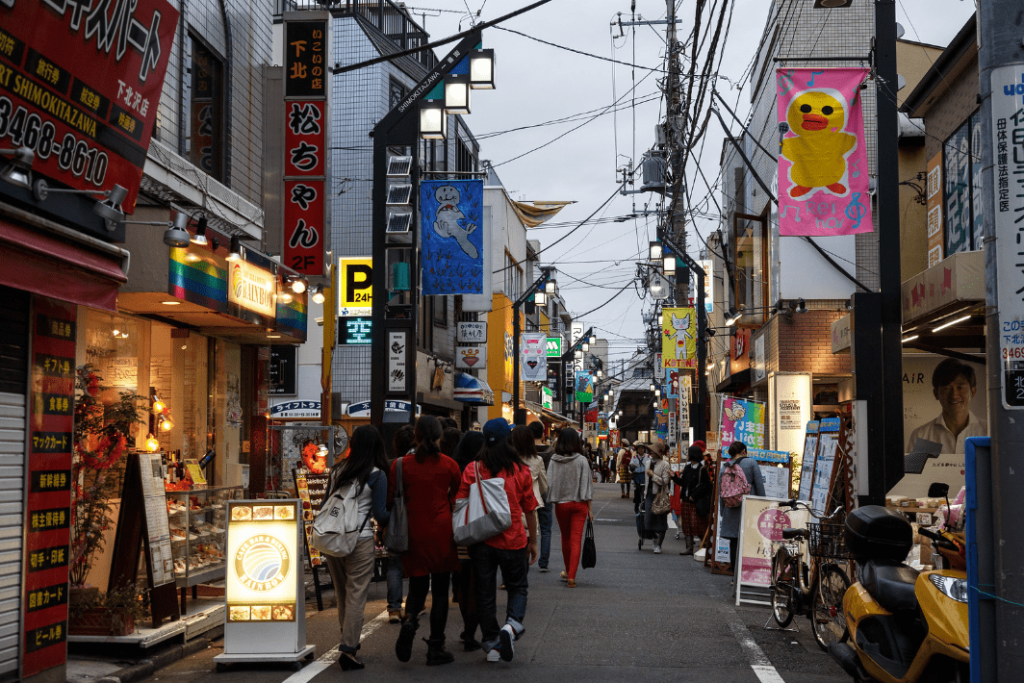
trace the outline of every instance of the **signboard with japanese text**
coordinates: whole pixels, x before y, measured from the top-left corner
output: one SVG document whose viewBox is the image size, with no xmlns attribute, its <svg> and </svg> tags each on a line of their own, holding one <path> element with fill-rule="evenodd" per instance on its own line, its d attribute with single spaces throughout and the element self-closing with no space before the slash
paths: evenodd
<svg viewBox="0 0 1024 683">
<path fill-rule="evenodd" d="M 815 513 L 819 515 L 832 512 L 826 509 L 831 489 L 834 468 L 840 448 L 839 444 L 841 424 L 840 418 L 827 418 L 820 421 L 819 430 L 819 437 L 810 496 L 811 506 Z"/>
<path fill-rule="evenodd" d="M 402 393 L 407 390 L 408 382 L 407 357 L 406 348 L 408 335 L 406 331 L 393 331 L 388 331 L 387 343 L 388 363 L 388 382 L 387 391 L 394 393 Z"/>
<path fill-rule="evenodd" d="M 763 403 L 731 397 L 726 397 L 723 402 L 720 432 L 721 448 L 724 453 L 734 441 L 741 441 L 750 449 L 763 449 L 765 445 L 765 412 Z"/>
<path fill-rule="evenodd" d="M 339 318 L 337 328 L 337 343 L 347 345 L 368 345 L 372 343 L 372 316 L 360 316 L 358 317 L 351 317 Z"/>
<path fill-rule="evenodd" d="M 547 335 L 543 332 L 531 332 L 521 334 L 520 352 L 521 356 L 520 362 L 521 380 L 526 381 L 542 382 L 547 380 L 547 359 L 546 355 L 547 341 Z"/>
<path fill-rule="evenodd" d="M 662 310 L 663 321 L 662 328 L 662 360 L 664 368 L 695 368 L 697 361 L 696 341 L 697 331 L 697 317 L 695 308 L 666 308 Z"/>
<path fill-rule="evenodd" d="M 372 257 L 343 257 L 339 259 L 338 276 L 338 296 L 339 316 L 343 317 L 356 316 L 372 316 L 372 270 L 373 266 Z"/>
<path fill-rule="evenodd" d="M 41 297 L 34 297 L 31 328 L 32 352 L 27 476 L 29 480 L 25 509 L 24 588 L 21 594 L 24 613 L 22 675 L 28 677 L 66 662 L 71 510 L 73 423 L 76 372 L 76 307 Z"/>
<path fill-rule="evenodd" d="M 777 115 L 782 135 L 778 172 L 779 228 L 781 236 L 834 236 L 873 232 L 869 194 L 869 172 L 866 153 L 863 107 L 860 86 L 870 72 L 868 68 L 779 68 L 777 72 Z"/>
<path fill-rule="evenodd" d="M 713 313 L 714 309 L 714 279 L 713 274 L 714 264 L 712 260 L 699 260 L 698 264 L 705 272 L 704 280 L 705 296 L 705 309 L 708 314 Z"/>
<path fill-rule="evenodd" d="M 133 213 L 179 17 L 177 10 L 165 0 L 138 0 L 132 3 L 117 3 L 116 20 L 109 20 L 110 2 L 96 9 L 97 3 L 29 2 L 0 1 L 0 147 L 11 148 L 26 146 L 34 151 L 33 171 L 80 190 L 99 193 L 120 185 L 129 191 L 121 206 L 128 213 Z"/>
<path fill-rule="evenodd" d="M 1024 238 L 1024 223 L 1018 223 L 1024 210 L 1024 194 L 1015 189 L 1024 175 L 1024 170 L 1014 157 L 1022 154 L 1020 140 L 1024 135 L 1024 97 L 1020 65 L 1007 65 L 992 70 L 992 83 L 991 128 L 995 153 L 993 174 L 994 212 L 993 220 L 996 242 L 988 252 L 995 254 L 998 275 L 997 284 L 998 321 L 1000 338 L 1000 350 L 1004 376 L 1003 406 L 1008 409 L 1024 409 L 1024 301 L 1019 293 L 1024 284 L 1024 273 L 1021 269 L 1018 246 Z"/>
<path fill-rule="evenodd" d="M 483 180 L 422 180 L 420 190 L 422 295 L 479 294 L 483 292 Z"/>
<path fill-rule="evenodd" d="M 328 24 L 326 20 L 287 20 L 285 24 L 285 88 L 284 175 L 283 260 L 286 265 L 305 275 L 324 275 L 324 248 L 328 217 L 326 211 L 329 96 L 327 57 L 329 53 Z"/>
<path fill-rule="evenodd" d="M 296 384 L 297 366 L 296 362 L 297 346 L 271 346 L 270 355 L 270 383 L 269 394 L 277 396 L 292 396 L 296 394 Z"/>
<path fill-rule="evenodd" d="M 324 559 L 318 550 L 309 543 L 311 537 L 314 518 L 321 506 L 326 495 L 330 479 L 330 468 L 319 474 L 314 474 L 303 468 L 293 469 L 293 479 L 295 483 L 298 496 L 301 502 L 303 525 L 305 533 L 306 548 L 311 567 L 321 565 L 325 563 Z"/>
<path fill-rule="evenodd" d="M 487 322 L 471 322 L 459 321 L 457 324 L 457 337 L 456 341 L 460 343 L 481 344 L 486 343 L 487 337 Z"/>
<path fill-rule="evenodd" d="M 940 150 L 927 164 L 926 196 L 927 216 L 926 224 L 927 244 L 927 262 L 929 269 L 944 259 L 943 243 L 944 239 L 943 224 L 943 210 L 944 206 L 943 197 L 943 179 L 942 154 Z"/>
<path fill-rule="evenodd" d="M 811 420 L 806 423 L 805 440 L 799 478 L 799 486 L 798 499 L 803 500 L 810 500 L 812 486 L 819 431 L 819 421 Z"/>
</svg>

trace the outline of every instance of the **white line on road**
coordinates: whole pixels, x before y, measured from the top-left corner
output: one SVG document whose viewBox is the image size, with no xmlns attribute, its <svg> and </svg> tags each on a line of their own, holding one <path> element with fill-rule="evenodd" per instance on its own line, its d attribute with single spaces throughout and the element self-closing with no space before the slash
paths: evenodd
<svg viewBox="0 0 1024 683">
<path fill-rule="evenodd" d="M 734 609 L 720 609 L 727 616 L 728 624 L 745 655 L 760 683 L 786 683 L 757 644 L 751 635 L 747 626 L 740 621 Z"/>
<path fill-rule="evenodd" d="M 339 647 L 335 646 L 312 663 L 306 666 L 300 671 L 285 679 L 282 683 L 307 683 L 337 662 L 340 655 Z M 388 611 L 386 609 L 364 626 L 361 632 L 360 641 L 366 639 L 388 621 Z"/>
</svg>

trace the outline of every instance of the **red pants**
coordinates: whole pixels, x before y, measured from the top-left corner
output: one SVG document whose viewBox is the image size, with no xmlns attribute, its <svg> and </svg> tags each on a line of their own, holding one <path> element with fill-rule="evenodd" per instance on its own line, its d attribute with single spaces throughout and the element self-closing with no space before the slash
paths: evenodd
<svg viewBox="0 0 1024 683">
<path fill-rule="evenodd" d="M 589 513 L 589 505 L 585 502 L 561 502 L 556 504 L 555 512 L 561 535 L 562 555 L 567 574 L 569 579 L 575 579 L 580 557 L 582 540 L 586 521 Z"/>
</svg>

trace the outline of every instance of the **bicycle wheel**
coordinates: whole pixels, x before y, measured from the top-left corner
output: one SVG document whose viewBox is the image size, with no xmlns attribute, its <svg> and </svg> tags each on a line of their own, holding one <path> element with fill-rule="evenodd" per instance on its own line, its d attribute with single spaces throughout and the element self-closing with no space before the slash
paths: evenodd
<svg viewBox="0 0 1024 683">
<path fill-rule="evenodd" d="M 794 616 L 793 603 L 793 585 L 796 578 L 792 576 L 792 566 L 789 554 L 784 548 L 780 548 L 773 558 L 772 563 L 771 605 L 774 618 L 780 628 L 785 628 L 791 623 Z"/>
<path fill-rule="evenodd" d="M 826 564 L 819 567 L 818 576 L 813 594 L 810 618 L 815 639 L 820 648 L 827 651 L 830 644 L 845 641 L 849 635 L 843 607 L 843 599 L 850 582 L 845 572 L 835 564 Z"/>
</svg>

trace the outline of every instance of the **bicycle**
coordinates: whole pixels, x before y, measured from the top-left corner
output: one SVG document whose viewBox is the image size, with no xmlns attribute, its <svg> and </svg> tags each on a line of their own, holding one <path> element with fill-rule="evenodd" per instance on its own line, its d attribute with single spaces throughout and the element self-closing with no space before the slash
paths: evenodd
<svg viewBox="0 0 1024 683">
<path fill-rule="evenodd" d="M 808 511 L 817 522 L 808 523 L 806 529 L 792 528 L 784 529 L 782 534 L 785 541 L 773 555 L 772 564 L 771 603 L 774 619 L 780 628 L 786 628 L 797 614 L 805 614 L 809 617 L 816 642 L 825 651 L 832 642 L 844 642 L 849 636 L 843 609 L 843 597 L 851 584 L 847 574 L 837 563 L 850 560 L 845 544 L 843 521 L 836 521 L 842 511 L 839 506 L 828 516 L 817 515 L 807 504 L 792 500 L 780 505 L 794 510 L 799 507 Z M 805 543 L 809 543 L 810 566 L 803 560 Z"/>
</svg>

